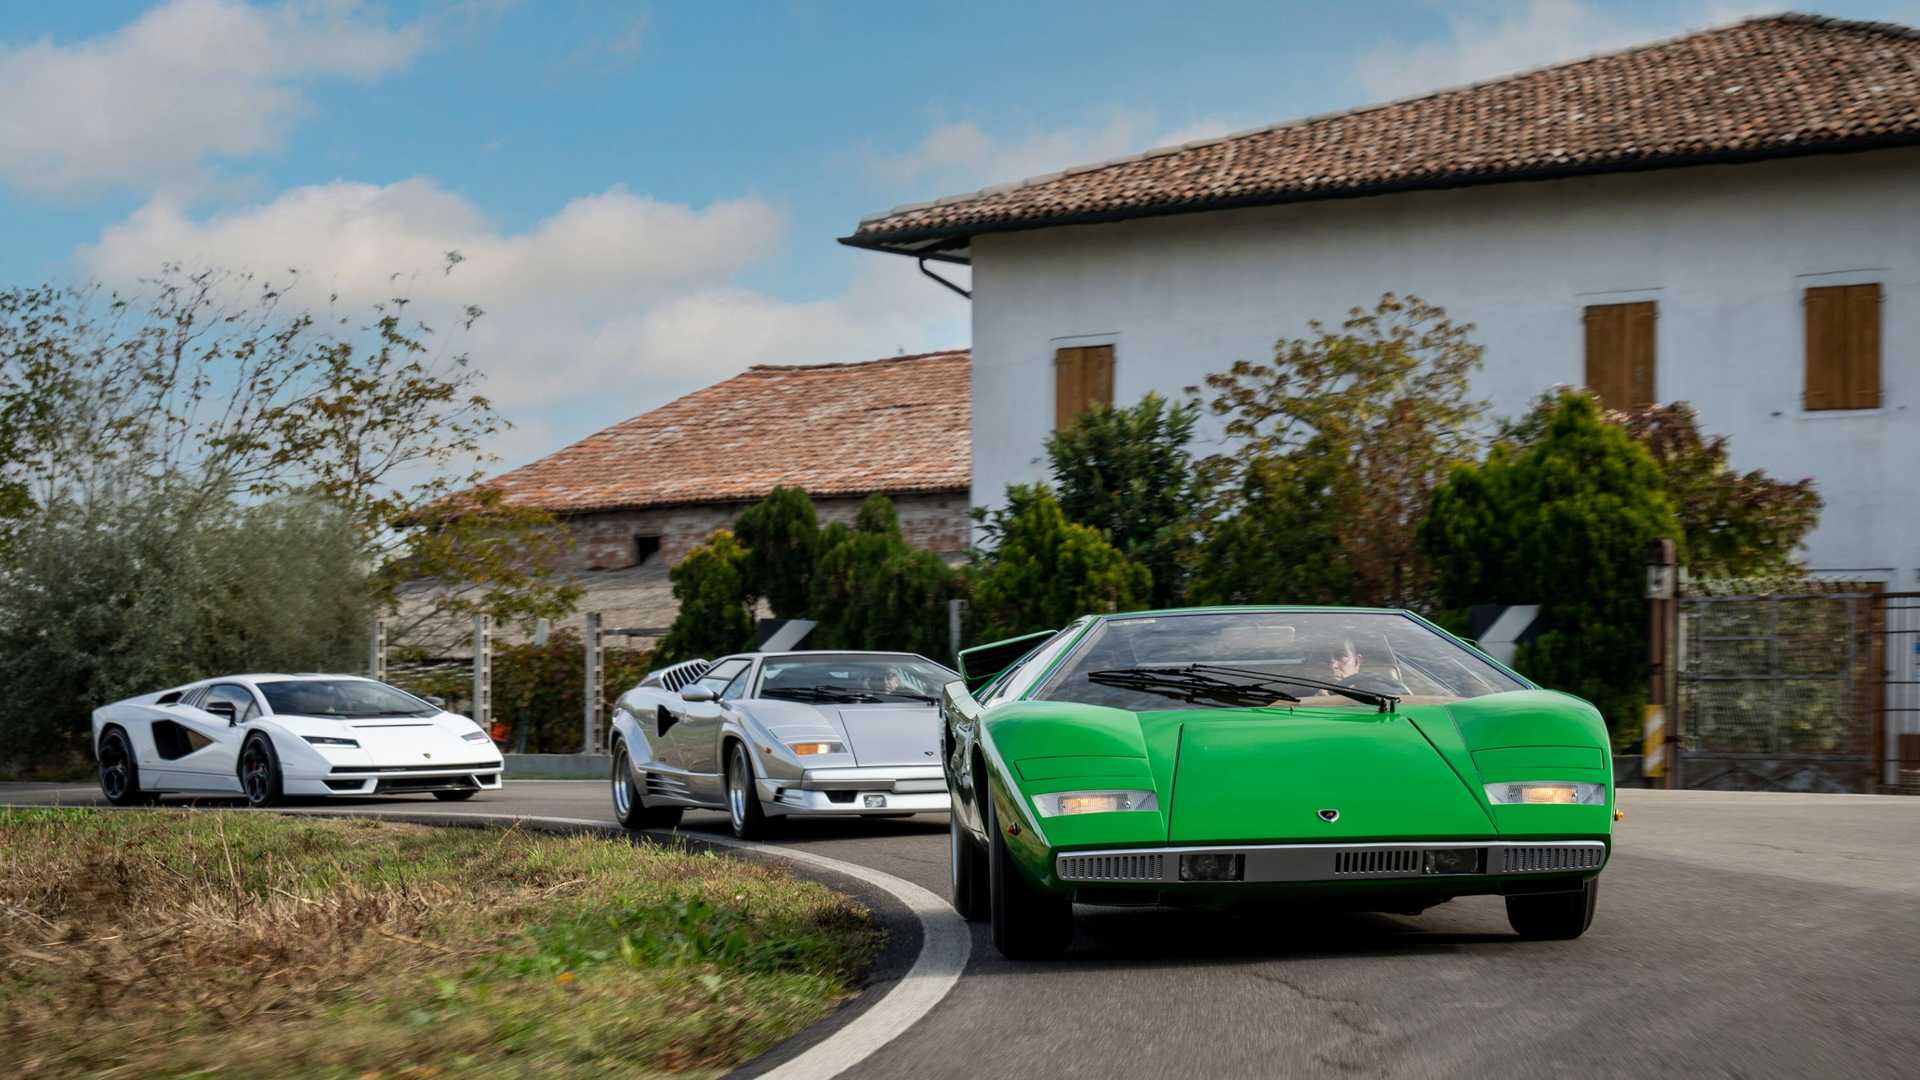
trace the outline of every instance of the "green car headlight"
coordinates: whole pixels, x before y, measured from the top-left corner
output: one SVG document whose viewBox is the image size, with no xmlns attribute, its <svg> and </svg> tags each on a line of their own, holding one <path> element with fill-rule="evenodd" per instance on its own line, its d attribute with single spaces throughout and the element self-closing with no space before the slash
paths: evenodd
<svg viewBox="0 0 1920 1080">
<path fill-rule="evenodd" d="M 1485 785 L 1485 790 L 1489 801 L 1494 804 L 1583 805 L 1605 805 L 1605 785 L 1600 783 L 1561 781 L 1517 781 Z"/>
<path fill-rule="evenodd" d="M 1158 810 L 1155 792 L 1139 790 L 1097 790 L 1050 793 L 1034 796 L 1034 802 L 1041 816 L 1048 817 L 1093 813 Z"/>
</svg>

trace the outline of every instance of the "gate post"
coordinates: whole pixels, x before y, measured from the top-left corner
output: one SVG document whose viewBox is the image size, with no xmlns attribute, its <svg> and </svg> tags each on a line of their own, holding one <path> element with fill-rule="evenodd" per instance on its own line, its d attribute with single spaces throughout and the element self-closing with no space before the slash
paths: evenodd
<svg viewBox="0 0 1920 1080">
<path fill-rule="evenodd" d="M 492 621 L 490 615 L 480 614 L 473 618 L 472 713 L 471 718 L 484 732 L 491 734 L 491 685 Z"/>
<path fill-rule="evenodd" d="M 1649 696 L 1644 721 L 1643 774 L 1649 778 L 1662 777 L 1666 788 L 1678 788 L 1680 768 L 1679 710 L 1674 692 L 1678 672 L 1673 662 L 1677 640 L 1677 547 L 1672 539 L 1658 539 L 1650 544 L 1647 557 L 1647 585 L 1650 661 Z"/>
<path fill-rule="evenodd" d="M 602 616 L 600 612 L 585 613 L 584 653 L 584 691 L 583 742 L 582 753 L 591 754 L 596 753 L 600 738 L 603 685 L 603 641 Z"/>
<path fill-rule="evenodd" d="M 371 620 L 368 676 L 375 681 L 385 682 L 387 678 L 387 647 L 385 618 L 376 614 Z"/>
</svg>

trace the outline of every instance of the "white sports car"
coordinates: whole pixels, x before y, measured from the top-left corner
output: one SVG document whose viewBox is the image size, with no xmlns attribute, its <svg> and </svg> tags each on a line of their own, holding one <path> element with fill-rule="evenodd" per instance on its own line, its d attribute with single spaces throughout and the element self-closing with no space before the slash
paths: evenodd
<svg viewBox="0 0 1920 1080">
<path fill-rule="evenodd" d="M 91 717 L 102 793 L 114 805 L 151 804 L 163 793 L 243 794 L 253 806 L 270 806 L 289 796 L 358 796 L 429 792 L 439 799 L 457 800 L 500 787 L 504 760 L 486 733 L 472 721 L 385 683 L 355 676 L 260 674 L 215 678 L 102 706 Z"/>
<path fill-rule="evenodd" d="M 750 838 L 766 831 L 769 818 L 793 816 L 900 816 L 949 810 L 949 798 L 939 758 L 941 724 L 935 702 L 942 687 L 960 675 L 916 654 L 873 652 L 743 653 L 713 661 L 691 660 L 651 673 L 617 702 L 612 730 L 612 798 L 617 819 L 629 829 L 671 827 L 687 806 L 728 810 L 736 835 Z"/>
</svg>

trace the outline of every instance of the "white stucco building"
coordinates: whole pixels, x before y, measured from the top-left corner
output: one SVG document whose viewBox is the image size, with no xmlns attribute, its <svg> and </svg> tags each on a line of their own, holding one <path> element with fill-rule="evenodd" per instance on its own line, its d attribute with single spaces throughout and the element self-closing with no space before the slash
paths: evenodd
<svg viewBox="0 0 1920 1080">
<path fill-rule="evenodd" d="M 1698 408 L 1704 430 L 1730 435 L 1735 466 L 1816 480 L 1827 507 L 1806 555 L 1815 571 L 1903 590 L 1920 588 L 1920 158 L 1920 40 L 1906 27 L 1780 15 L 1405 101 L 1163 150 L 873 216 L 845 243 L 973 267 L 973 501 L 991 505 L 1008 483 L 1043 479 L 1042 438 L 1086 397 L 1129 403 L 1151 389 L 1172 397 L 1238 359 L 1266 360 L 1276 339 L 1305 335 L 1310 318 L 1333 324 L 1388 291 L 1416 294 L 1477 327 L 1487 362 L 1476 387 L 1499 415 L 1515 415 L 1554 384 L 1595 385 L 1612 404 L 1686 400 Z"/>
<path fill-rule="evenodd" d="M 1804 555 L 1818 576 L 1920 592 L 1920 34 L 1906 27 L 1785 14 L 1406 100 L 1174 147 L 871 216 L 843 243 L 972 268 L 972 501 L 993 505 L 1009 483 L 1044 479 L 1043 438 L 1092 400 L 1130 404 L 1150 389 L 1172 398 L 1238 360 L 1268 360 L 1277 339 L 1306 336 L 1312 318 L 1332 325 L 1389 291 L 1415 294 L 1474 325 L 1487 353 L 1476 387 L 1498 416 L 1515 416 L 1555 384 L 1589 385 L 1613 406 L 1684 400 L 1697 407 L 1703 431 L 1729 435 L 1734 467 L 1815 480 L 1826 507 Z M 1897 709 L 1920 688 L 1920 641 L 1883 633 L 1888 724 L 1876 730 L 1886 758 L 1920 759 L 1920 699 Z"/>
</svg>

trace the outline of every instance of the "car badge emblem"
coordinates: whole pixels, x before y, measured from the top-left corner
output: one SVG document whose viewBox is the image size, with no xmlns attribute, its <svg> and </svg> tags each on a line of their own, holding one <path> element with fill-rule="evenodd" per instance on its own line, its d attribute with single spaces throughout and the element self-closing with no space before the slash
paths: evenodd
<svg viewBox="0 0 1920 1080">
<path fill-rule="evenodd" d="M 1322 820 L 1329 823 L 1336 822 L 1340 816 L 1340 811 L 1337 809 L 1322 809 L 1317 812 L 1317 816 Z"/>
<path fill-rule="evenodd" d="M 423 751 L 423 755 L 422 755 L 424 759 L 428 759 L 432 758 L 430 753 L 424 753 Z M 1324 817 L 1324 813 L 1323 811 L 1323 815 Z"/>
</svg>

